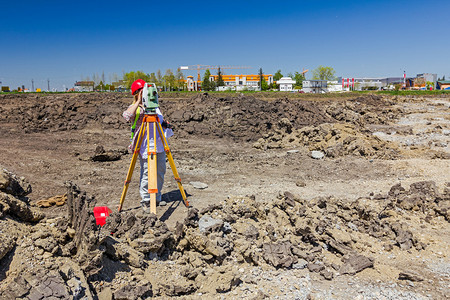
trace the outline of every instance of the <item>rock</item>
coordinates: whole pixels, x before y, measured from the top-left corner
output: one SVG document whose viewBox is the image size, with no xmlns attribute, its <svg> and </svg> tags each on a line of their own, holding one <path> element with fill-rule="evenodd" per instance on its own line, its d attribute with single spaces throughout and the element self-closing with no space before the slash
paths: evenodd
<svg viewBox="0 0 450 300">
<path fill-rule="evenodd" d="M 16 245 L 15 239 L 11 236 L 7 235 L 4 233 L 0 232 L 0 262 L 4 256 L 5 257 Z"/>
<path fill-rule="evenodd" d="M 304 187 L 306 186 L 306 182 L 303 180 L 301 179 L 296 181 L 296 186 L 300 187 Z"/>
<path fill-rule="evenodd" d="M 123 243 L 117 241 L 111 237 L 107 237 L 105 241 L 106 250 L 106 254 L 113 259 L 118 260 L 124 260 L 128 264 L 136 268 L 143 268 L 146 264 L 144 254 L 135 250 L 129 246 Z"/>
<path fill-rule="evenodd" d="M 202 286 L 199 290 L 200 292 L 219 293 L 225 293 L 230 291 L 233 287 L 238 285 L 241 281 L 239 275 L 231 271 L 226 270 L 221 272 L 215 272 L 205 277 L 197 277 L 196 282 L 201 280 L 201 284 Z"/>
<path fill-rule="evenodd" d="M 55 239 L 51 236 L 47 237 L 49 238 L 41 239 L 37 239 L 34 243 L 34 245 L 43 249 L 48 252 L 51 252 L 57 245 L 57 243 Z"/>
<path fill-rule="evenodd" d="M 323 152 L 319 151 L 312 151 L 311 153 L 311 157 L 315 159 L 320 159 L 324 158 L 325 154 Z"/>
<path fill-rule="evenodd" d="M 348 257 L 343 259 L 344 264 L 340 267 L 339 272 L 339 273 L 344 274 L 350 274 L 352 275 L 357 273 L 367 268 L 373 267 L 373 259 L 357 254 L 353 254 Z"/>
<path fill-rule="evenodd" d="M 190 294 L 196 291 L 196 288 L 194 284 L 190 281 L 185 280 L 181 279 L 174 282 L 170 282 L 164 283 L 161 284 L 161 290 L 166 296 L 173 297 L 181 296 Z"/>
<path fill-rule="evenodd" d="M 0 192 L 0 204 L 3 208 L 3 214 L 9 214 L 17 217 L 23 221 L 30 222 L 37 222 L 45 217 L 43 214 L 31 207 L 25 202 L 15 197 L 11 194 L 8 194 L 4 192 Z"/>
<path fill-rule="evenodd" d="M 307 267 L 308 263 L 307 261 L 303 259 L 299 259 L 297 263 L 293 264 L 292 267 L 294 269 L 303 269 Z"/>
<path fill-rule="evenodd" d="M 188 183 L 194 187 L 194 188 L 199 189 L 204 189 L 208 188 L 208 185 L 207 184 L 202 182 L 198 182 L 194 181 L 195 182 L 190 182 Z"/>
<path fill-rule="evenodd" d="M 247 239 L 254 240 L 258 238 L 259 236 L 259 232 L 257 228 L 252 224 L 250 224 L 245 230 L 243 234 Z"/>
<path fill-rule="evenodd" d="M 215 232 L 219 231 L 222 227 L 223 225 L 223 221 L 219 219 L 215 219 L 208 215 L 204 215 L 199 219 L 198 224 L 200 232 L 204 233 L 205 232 Z"/>
<path fill-rule="evenodd" d="M 287 268 L 292 266 L 296 261 L 296 259 L 291 252 L 291 245 L 288 241 L 283 243 L 275 244 L 271 243 L 267 243 L 263 244 L 263 252 L 264 252 L 263 256 L 266 262 L 272 265 L 277 268 L 279 267 L 283 267 Z"/>
<path fill-rule="evenodd" d="M 153 296 L 152 287 L 151 283 L 150 283 L 146 281 L 145 282 L 139 283 L 138 284 L 133 286 L 128 283 L 125 285 L 121 287 L 114 292 L 114 299 L 117 300 L 130 300 L 145 299 L 149 298 Z"/>
<path fill-rule="evenodd" d="M 314 272 L 318 272 L 316 273 L 320 272 L 326 268 L 321 264 L 313 263 L 309 263 L 307 266 L 309 270 L 309 271 Z"/>
<path fill-rule="evenodd" d="M 110 150 L 106 151 L 102 146 L 97 146 L 96 150 L 94 155 L 89 158 L 93 161 L 99 162 L 112 161 L 120 160 L 122 156 L 127 154 L 128 151 L 126 149 L 122 150 Z"/>
<path fill-rule="evenodd" d="M 228 222 L 224 222 L 222 229 L 224 233 L 231 233 L 232 231 L 232 227 L 230 223 Z"/>
<path fill-rule="evenodd" d="M 412 271 L 402 271 L 404 272 L 400 272 L 399 275 L 398 279 L 401 280 L 409 280 L 415 282 L 423 281 L 424 279 L 422 276 Z"/>
<path fill-rule="evenodd" d="M 67 299 L 71 298 L 68 291 L 64 280 L 58 272 L 53 271 L 47 272 L 48 271 L 43 271 L 31 278 L 26 280 L 31 287 L 27 296 L 28 299 Z"/>
<path fill-rule="evenodd" d="M 201 210 L 200 213 L 202 215 L 213 212 L 215 210 L 221 210 L 223 207 L 223 205 L 218 203 L 213 203 L 215 204 L 211 204 Z"/>
<path fill-rule="evenodd" d="M 335 228 L 329 229 L 326 233 L 335 240 L 346 245 L 351 245 L 352 241 L 352 238 L 350 234 L 342 230 L 339 230 Z"/>
<path fill-rule="evenodd" d="M 0 191 L 16 196 L 24 196 L 29 194 L 32 190 L 31 185 L 27 182 L 26 182 L 25 178 L 21 177 L 20 178 L 16 175 L 3 168 L 0 167 Z"/>
<path fill-rule="evenodd" d="M 167 233 L 160 236 L 150 235 L 152 234 L 146 234 L 143 238 L 139 238 L 129 241 L 130 246 L 134 249 L 145 254 L 152 253 L 158 254 L 162 253 L 165 249 L 165 243 L 171 239 L 171 233 Z"/>
<path fill-rule="evenodd" d="M 69 237 L 73 239 L 76 233 L 76 232 L 75 230 L 71 228 L 67 228 L 67 229 L 66 231 L 69 236 Z"/>
<path fill-rule="evenodd" d="M 327 270 L 323 270 L 320 272 L 320 276 L 321 275 L 327 280 L 332 280 L 333 278 L 333 273 Z"/>
<path fill-rule="evenodd" d="M 208 237 L 203 234 L 199 233 L 198 229 L 188 228 L 185 233 L 185 238 L 189 246 L 194 249 L 203 254 L 208 255 L 208 254 L 213 256 L 216 258 L 222 258 L 226 256 L 226 252 L 224 248 L 218 243 L 219 240 L 215 238 L 211 238 L 211 235 Z"/>
<path fill-rule="evenodd" d="M 287 151 L 288 154 L 292 154 L 297 153 L 300 151 L 298 150 L 291 150 Z"/>
<path fill-rule="evenodd" d="M 3 291 L 0 291 L 0 298 L 3 299 L 23 299 L 29 292 L 32 287 L 31 286 L 24 277 L 20 276 L 17 276 L 7 285 Z"/>
<path fill-rule="evenodd" d="M 287 191 L 285 191 L 284 194 L 285 200 L 285 204 L 290 205 L 288 206 L 294 207 L 296 203 L 300 201 L 299 197 L 295 195 L 294 194 Z M 284 211 L 287 208 L 283 208 Z"/>
<path fill-rule="evenodd" d="M 113 299 L 113 293 L 111 289 L 112 288 L 104 288 L 102 291 L 97 294 L 98 300 L 109 300 Z"/>
<path fill-rule="evenodd" d="M 411 232 L 407 230 L 404 230 L 402 226 L 400 224 L 396 223 L 391 226 L 396 235 L 396 241 L 401 249 L 404 250 L 409 250 L 413 245 L 413 241 L 412 243 L 413 236 Z"/>
</svg>

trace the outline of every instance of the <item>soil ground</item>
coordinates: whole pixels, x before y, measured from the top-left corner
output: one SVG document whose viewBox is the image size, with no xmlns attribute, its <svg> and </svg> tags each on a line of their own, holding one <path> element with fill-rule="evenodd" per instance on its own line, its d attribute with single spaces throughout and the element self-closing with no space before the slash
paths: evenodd
<svg viewBox="0 0 450 300">
<path fill-rule="evenodd" d="M 258 96 L 217 97 L 208 95 L 184 96 L 162 94 L 161 105 L 165 117 L 175 125 L 175 134 L 169 141 L 176 164 L 192 207 L 200 210 L 236 197 L 253 197 L 259 204 L 273 201 L 288 191 L 307 201 L 323 197 L 353 201 L 362 197 L 372 199 L 378 195 L 385 195 L 398 183 L 407 188 L 415 182 L 434 181 L 441 194 L 450 184 L 450 96 L 420 97 L 371 96 L 311 99 L 297 99 L 287 96 L 269 99 Z M 74 182 L 90 196 L 96 197 L 98 207 L 105 205 L 116 211 L 131 157 L 130 153 L 114 161 L 91 161 L 99 145 L 106 150 L 123 151 L 129 144 L 129 125 L 122 121 L 120 115 L 132 99 L 121 95 L 76 94 L 68 96 L 61 95 L 1 97 L 0 165 L 13 173 L 26 178 L 34 190 L 28 196 L 33 207 L 40 200 L 66 193 L 65 181 Z M 376 265 L 354 275 L 337 276 L 331 281 L 307 269 L 277 269 L 243 263 L 238 271 L 255 279 L 244 280 L 230 291 L 217 295 L 198 291 L 188 296 L 193 298 L 205 296 L 226 298 L 275 297 L 285 298 L 394 299 L 440 299 L 448 297 L 450 273 L 450 225 L 441 215 L 428 223 L 418 214 L 413 213 L 404 220 L 414 235 L 427 245 L 425 250 L 394 248 L 391 252 L 375 246 L 365 252 L 375 259 Z M 335 145 L 323 137 L 319 145 L 312 139 L 306 140 L 302 131 L 309 127 L 316 128 L 322 124 L 344 124 L 351 124 L 356 131 L 364 134 L 368 144 L 385 143 L 381 149 L 374 146 L 368 151 L 347 152 L 329 157 L 326 152 Z M 187 216 L 188 210 L 182 202 L 172 173 L 168 165 L 162 197 L 168 204 L 157 208 L 157 217 L 172 229 Z M 125 200 L 124 212 L 140 212 L 138 187 L 139 167 L 137 166 Z M 67 207 L 38 208 L 49 220 L 67 215 Z M 413 271 L 420 274 L 422 281 L 397 280 L 400 271 Z M 326 153 L 323 159 L 314 159 L 311 154 L 314 149 Z M 387 148 L 396 150 L 394 158 L 384 159 L 385 152 Z M 195 189 L 192 182 L 207 183 L 207 189 Z M 289 126 L 284 126 L 283 119 L 289 120 Z"/>
</svg>

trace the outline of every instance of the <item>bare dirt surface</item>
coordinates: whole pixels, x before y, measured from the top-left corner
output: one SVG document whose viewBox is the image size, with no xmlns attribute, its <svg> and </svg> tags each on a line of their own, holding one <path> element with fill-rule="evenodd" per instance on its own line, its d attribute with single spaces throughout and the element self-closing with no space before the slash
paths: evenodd
<svg viewBox="0 0 450 300">
<path fill-rule="evenodd" d="M 186 299 L 214 298 L 235 299 L 442 299 L 448 297 L 450 273 L 450 162 L 450 96 L 385 96 L 373 95 L 319 98 L 286 94 L 214 94 L 162 94 L 160 104 L 164 115 L 175 127 L 175 136 L 168 140 L 192 208 L 184 206 L 169 166 L 162 195 L 168 205 L 158 207 L 157 216 L 144 214 L 139 206 L 137 166 L 121 214 L 116 212 L 131 157 L 127 152 L 130 132 L 121 115 L 132 100 L 128 95 L 117 93 L 106 94 L 0 95 L 0 299 L 132 299 L 180 297 Z M 93 211 L 94 206 L 107 206 L 114 211 L 103 227 L 96 226 Z"/>
</svg>

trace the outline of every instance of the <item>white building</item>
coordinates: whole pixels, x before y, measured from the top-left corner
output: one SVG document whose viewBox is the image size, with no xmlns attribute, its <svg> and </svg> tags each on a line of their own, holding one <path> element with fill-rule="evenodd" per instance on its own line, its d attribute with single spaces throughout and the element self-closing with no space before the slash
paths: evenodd
<svg viewBox="0 0 450 300">
<path fill-rule="evenodd" d="M 307 80 L 303 81 L 303 88 L 302 90 L 306 93 L 325 93 L 327 90 L 327 80 Z"/>
<path fill-rule="evenodd" d="M 358 91 L 365 90 L 380 90 L 393 89 L 395 84 L 403 84 L 403 77 L 381 77 L 377 78 L 339 78 L 337 82 L 341 82 L 344 91 L 354 90 Z"/>
<path fill-rule="evenodd" d="M 341 92 L 343 91 L 343 87 L 341 83 L 337 81 L 328 81 L 327 84 L 327 91 L 330 92 Z"/>
<path fill-rule="evenodd" d="M 277 81 L 277 84 L 279 84 L 279 90 L 282 91 L 292 91 L 293 89 L 293 85 L 297 82 L 290 77 L 282 77 L 281 79 Z"/>
</svg>

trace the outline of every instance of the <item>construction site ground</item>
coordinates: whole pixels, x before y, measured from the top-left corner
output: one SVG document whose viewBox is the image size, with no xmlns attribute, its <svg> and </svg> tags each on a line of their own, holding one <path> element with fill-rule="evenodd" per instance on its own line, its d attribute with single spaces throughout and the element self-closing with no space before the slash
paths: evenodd
<svg viewBox="0 0 450 300">
<path fill-rule="evenodd" d="M 127 149 L 130 139 L 129 125 L 120 116 L 133 99 L 122 93 L 75 93 L 71 94 L 22 94 L 0 95 L 0 166 L 7 170 L 0 200 L 0 298 L 57 299 L 71 298 L 126 299 L 181 297 L 185 299 L 445 299 L 450 289 L 450 95 L 404 96 L 357 94 L 313 96 L 284 93 L 226 94 L 162 93 L 160 103 L 164 117 L 176 127 L 169 143 L 191 207 L 185 208 L 168 163 L 162 198 L 168 205 L 157 207 L 157 218 L 150 220 L 141 212 L 138 188 L 139 163 L 134 172 L 121 215 L 116 213 L 103 229 L 79 225 L 93 221 L 91 202 L 116 212 L 131 158 Z M 32 193 L 10 191 L 13 179 L 32 188 Z M 138 245 L 127 231 L 135 232 L 140 226 L 148 231 L 135 234 Z M 61 195 L 64 201 L 57 205 L 46 199 Z"/>
</svg>

